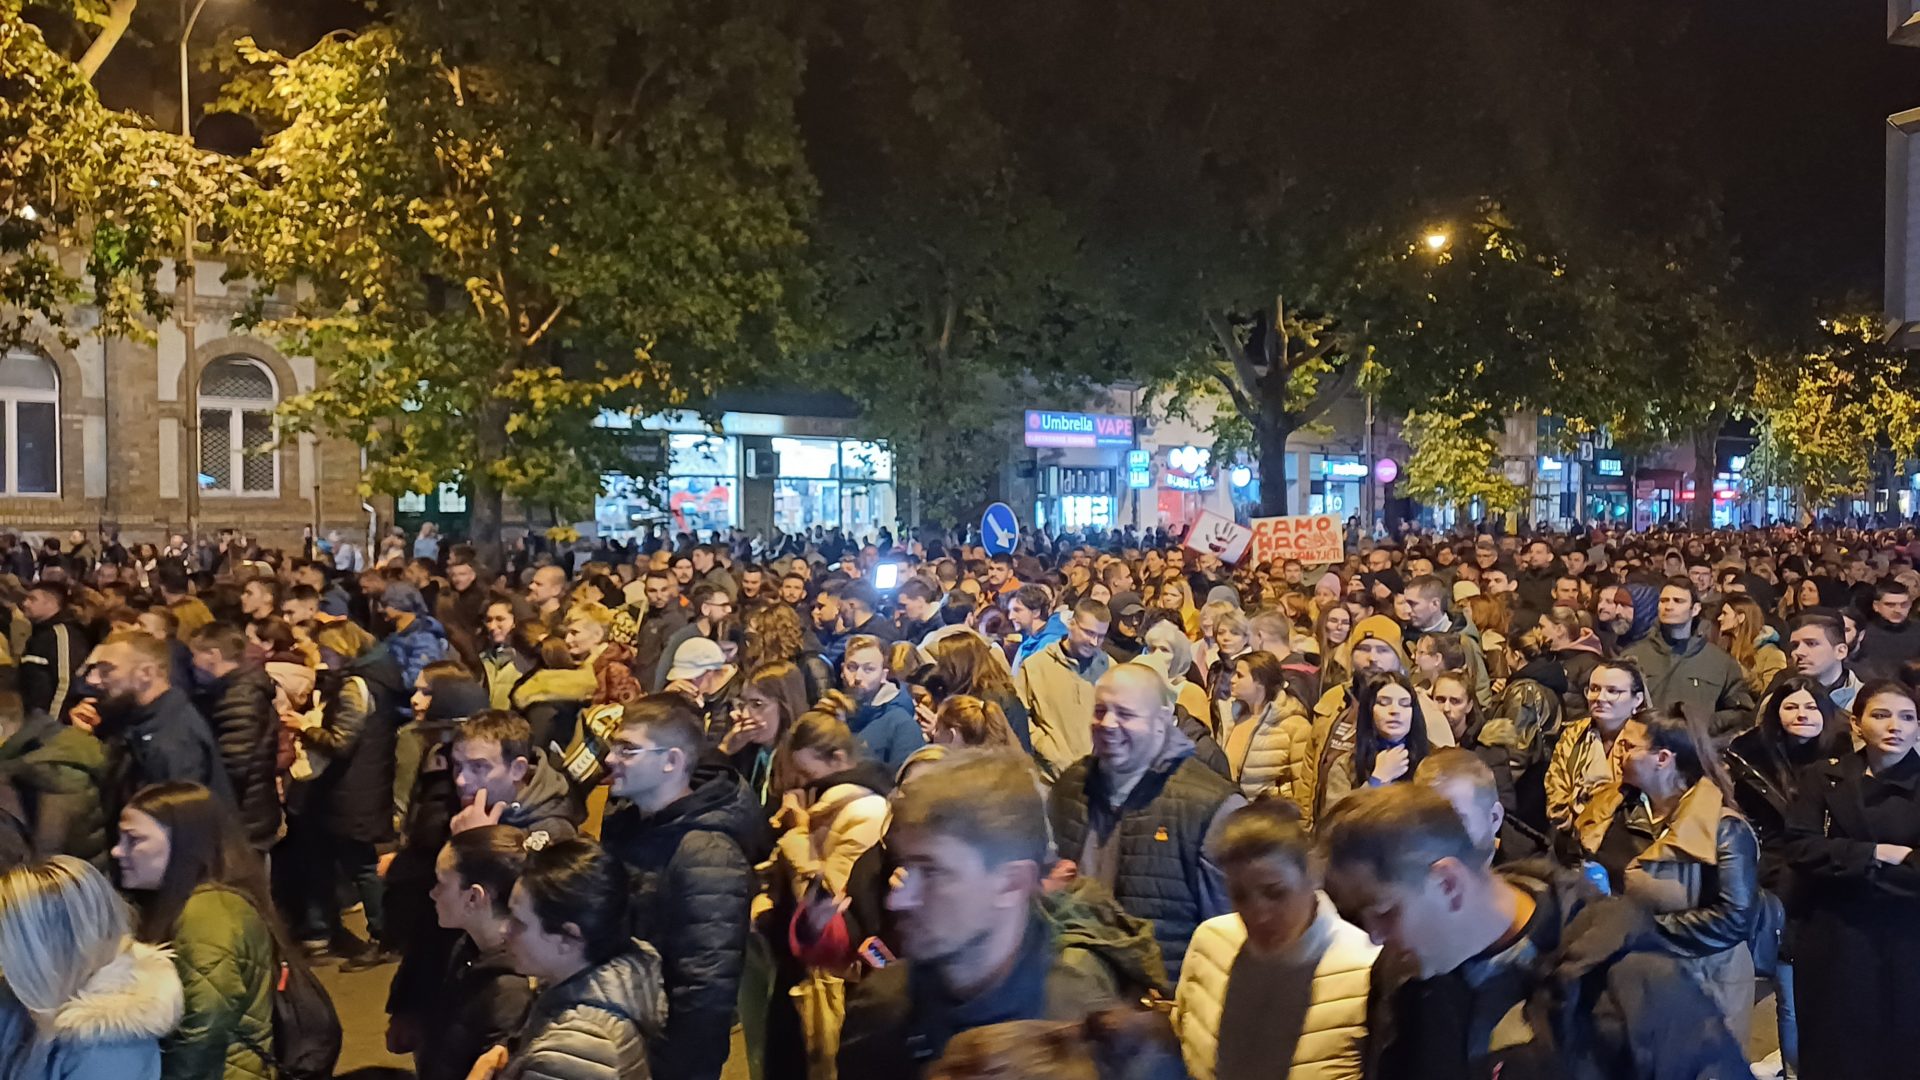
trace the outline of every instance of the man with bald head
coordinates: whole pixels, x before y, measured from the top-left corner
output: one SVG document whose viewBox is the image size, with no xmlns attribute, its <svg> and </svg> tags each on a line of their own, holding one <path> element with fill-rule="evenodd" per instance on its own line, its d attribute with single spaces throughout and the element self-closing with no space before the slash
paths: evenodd
<svg viewBox="0 0 1920 1080">
<path fill-rule="evenodd" d="M 566 595 L 568 581 L 565 573 L 559 566 L 547 565 L 536 569 L 527 588 L 527 600 L 536 620 L 546 625 L 550 633 L 560 633 L 563 628 Z"/>
<path fill-rule="evenodd" d="M 1199 923 L 1231 910 L 1220 870 L 1207 859 L 1208 841 L 1232 811 L 1246 804 L 1234 785 L 1195 758 L 1195 745 L 1175 723 L 1175 691 L 1154 668 L 1137 662 L 1113 666 L 1095 684 L 1091 754 L 1069 766 L 1049 793 L 1048 811 L 1061 858 L 1075 862 L 1079 873 L 1105 884 L 1130 914 L 1151 921 L 1171 979 L 1177 980 L 1187 945 Z"/>
</svg>

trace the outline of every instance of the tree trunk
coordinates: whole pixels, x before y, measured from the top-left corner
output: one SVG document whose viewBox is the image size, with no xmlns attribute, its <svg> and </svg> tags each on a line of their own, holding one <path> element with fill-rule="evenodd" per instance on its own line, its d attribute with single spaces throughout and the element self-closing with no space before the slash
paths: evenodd
<svg viewBox="0 0 1920 1080">
<path fill-rule="evenodd" d="M 1260 497 L 1257 513 L 1260 517 L 1285 516 L 1293 513 L 1288 496 L 1286 477 L 1288 446 L 1293 427 L 1280 421 L 1270 420 L 1256 420 L 1254 424 L 1256 435 L 1256 448 L 1260 469 Z M 1298 479 L 1304 493 L 1308 488 L 1310 478 L 1304 476 Z"/>
<path fill-rule="evenodd" d="M 1704 424 L 1693 432 L 1692 439 L 1695 462 L 1694 471 L 1695 492 L 1686 516 L 1689 528 L 1695 531 L 1708 531 L 1712 526 L 1717 456 L 1717 440 L 1724 418 L 1717 412 L 1710 416 Z"/>
<path fill-rule="evenodd" d="M 492 573 L 499 573 L 504 569 L 502 536 L 503 496 L 501 490 L 486 471 L 476 468 L 470 472 L 469 527 L 469 540 L 481 562 Z"/>
<path fill-rule="evenodd" d="M 493 574 L 504 570 L 502 529 L 503 519 L 503 491 L 491 472 L 491 467 L 506 455 L 505 410 L 498 401 L 490 401 L 483 408 L 476 431 L 476 458 L 467 472 L 471 493 L 469 503 L 469 540 L 484 566 Z"/>
</svg>

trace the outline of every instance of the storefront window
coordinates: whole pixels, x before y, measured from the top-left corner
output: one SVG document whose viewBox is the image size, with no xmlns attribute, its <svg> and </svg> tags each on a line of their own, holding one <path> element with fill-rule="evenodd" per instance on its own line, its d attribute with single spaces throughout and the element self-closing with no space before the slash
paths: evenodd
<svg viewBox="0 0 1920 1080">
<path fill-rule="evenodd" d="M 840 486 L 837 481 L 792 479 L 782 476 L 777 483 L 775 492 L 774 521 L 776 528 L 786 532 L 797 532 L 819 526 L 828 527 L 839 524 Z M 782 465 L 784 470 L 786 460 L 783 456 Z"/>
<path fill-rule="evenodd" d="M 834 442 L 825 440 L 786 438 L 772 438 L 772 450 L 780 457 L 780 478 L 813 479 L 833 479 L 839 476 L 839 450 Z"/>
<path fill-rule="evenodd" d="M 670 525 L 673 531 L 707 531 L 733 528 L 738 522 L 737 492 L 738 460 L 738 440 L 732 437 L 696 434 L 672 434 L 669 440 L 670 475 L 667 482 L 667 496 Z"/>
<path fill-rule="evenodd" d="M 795 532 L 821 527 L 839 527 L 860 535 L 897 522 L 891 452 L 880 444 L 862 441 L 776 437 L 770 442 L 781 463 L 774 496 L 774 526 L 782 531 Z"/>
</svg>

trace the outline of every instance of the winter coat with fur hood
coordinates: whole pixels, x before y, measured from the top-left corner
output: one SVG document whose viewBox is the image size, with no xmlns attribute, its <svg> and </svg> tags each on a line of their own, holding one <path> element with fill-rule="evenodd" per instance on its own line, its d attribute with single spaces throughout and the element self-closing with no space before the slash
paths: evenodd
<svg viewBox="0 0 1920 1080">
<path fill-rule="evenodd" d="M 13 1080 L 159 1080 L 161 1059 L 159 1040 L 180 1022 L 184 997 L 173 962 L 166 950 L 128 939 L 115 959 L 102 968 L 71 998 L 38 1024 L 4 984 L 0 982 L 0 1075 Z"/>
</svg>

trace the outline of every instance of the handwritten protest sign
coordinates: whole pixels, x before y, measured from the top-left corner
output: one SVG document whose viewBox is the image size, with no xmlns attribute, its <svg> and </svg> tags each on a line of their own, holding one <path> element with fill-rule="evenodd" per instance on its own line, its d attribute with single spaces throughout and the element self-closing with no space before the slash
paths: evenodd
<svg viewBox="0 0 1920 1080">
<path fill-rule="evenodd" d="M 1253 519 L 1249 549 L 1252 558 L 1258 562 L 1294 559 L 1308 565 L 1337 563 L 1342 560 L 1344 535 L 1338 520 L 1334 515 L 1307 515 Z"/>
<path fill-rule="evenodd" d="M 1254 532 L 1246 527 L 1210 511 L 1201 511 L 1194 521 L 1188 533 L 1185 546 L 1194 551 L 1214 555 L 1228 563 L 1238 563 L 1246 553 Z"/>
</svg>

